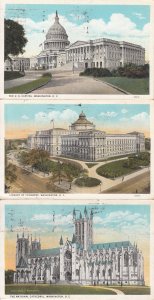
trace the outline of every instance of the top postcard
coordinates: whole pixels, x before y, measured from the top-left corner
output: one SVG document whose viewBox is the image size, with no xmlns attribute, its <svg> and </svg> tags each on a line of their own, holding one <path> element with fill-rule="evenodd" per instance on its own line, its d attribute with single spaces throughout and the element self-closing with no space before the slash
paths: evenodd
<svg viewBox="0 0 154 300">
<path fill-rule="evenodd" d="M 95 4 L 65 4 L 46 4 L 39 3 L 16 4 L 12 2 L 12 4 L 3 3 L 4 25 L 4 93 L 6 97 L 16 98 L 28 94 L 31 98 L 36 97 L 56 97 L 62 99 L 81 99 L 81 94 L 84 100 L 94 99 L 130 99 L 131 97 L 149 99 L 153 93 L 150 88 L 151 76 L 153 72 L 152 67 L 153 55 L 152 26 L 151 22 L 152 16 L 152 8 L 150 3 L 136 4 L 108 4 L 99 2 Z"/>
</svg>

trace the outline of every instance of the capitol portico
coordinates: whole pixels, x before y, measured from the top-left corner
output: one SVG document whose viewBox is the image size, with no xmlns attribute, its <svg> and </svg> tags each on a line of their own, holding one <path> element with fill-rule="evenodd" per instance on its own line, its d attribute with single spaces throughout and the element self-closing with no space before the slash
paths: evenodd
<svg viewBox="0 0 154 300">
<path fill-rule="evenodd" d="M 106 68 L 110 70 L 116 69 L 121 66 L 131 63 L 137 65 L 145 65 L 145 50 L 142 46 L 128 42 L 124 41 L 117 41 L 110 39 L 106 38 L 102 38 L 86 41 L 77 41 L 71 44 L 68 39 L 68 36 L 64 27 L 60 24 L 58 14 L 56 10 L 55 22 L 49 29 L 46 35 L 46 38 L 43 44 L 44 44 L 43 50 L 41 52 L 37 57 L 38 62 L 37 67 L 47 69 L 60 67 L 64 65 L 71 65 L 72 68 L 82 70 L 86 68 Z"/>
</svg>

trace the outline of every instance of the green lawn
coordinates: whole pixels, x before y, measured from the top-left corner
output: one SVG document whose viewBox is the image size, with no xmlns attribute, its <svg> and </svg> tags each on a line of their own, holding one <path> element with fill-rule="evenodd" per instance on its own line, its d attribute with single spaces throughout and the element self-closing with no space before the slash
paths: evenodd
<svg viewBox="0 0 154 300">
<path fill-rule="evenodd" d="M 42 85 L 48 83 L 48 81 L 52 78 L 49 76 L 43 76 L 40 78 L 25 84 L 23 84 L 19 86 L 14 87 L 6 89 L 4 91 L 5 94 L 24 94 L 29 92 L 33 89 L 37 89 L 38 88 Z"/>
<path fill-rule="evenodd" d="M 131 173 L 139 169 L 139 167 L 137 167 L 134 169 L 127 167 L 123 166 L 125 165 L 123 164 L 129 160 L 126 159 L 122 160 L 116 161 L 109 163 L 108 163 L 98 168 L 96 171 L 98 174 L 107 178 L 114 178 L 126 175 Z"/>
<path fill-rule="evenodd" d="M 80 187 L 92 187 L 97 186 L 102 182 L 96 178 L 88 177 L 79 177 L 81 178 L 77 178 L 75 181 L 75 184 Z"/>
<path fill-rule="evenodd" d="M 91 287 L 84 286 L 62 285 L 58 285 L 36 284 L 38 285 L 30 284 L 26 284 L 24 285 L 21 284 L 17 285 L 6 285 L 5 289 L 5 293 L 9 295 L 9 294 L 13 295 L 14 294 L 22 295 L 23 294 L 31 294 L 36 295 L 38 294 L 43 295 L 47 294 L 58 295 L 70 295 L 68 294 L 75 295 L 87 295 L 91 294 L 96 295 L 103 295 L 101 294 L 108 295 L 114 295 L 116 294 L 112 291 L 108 290 L 98 287 L 91 286 Z"/>
<path fill-rule="evenodd" d="M 6 80 L 4 81 L 11 80 L 22 77 L 25 75 L 23 74 L 22 74 L 18 71 L 5 71 L 4 74 L 4 80 Z"/>
<path fill-rule="evenodd" d="M 114 288 L 116 288 L 124 293 L 124 294 L 129 295 L 150 295 L 150 287 L 146 286 L 126 286 L 120 287 L 114 286 Z"/>
<path fill-rule="evenodd" d="M 117 77 L 101 77 L 103 78 L 99 78 L 99 80 L 102 80 L 109 83 L 114 85 L 124 90 L 129 93 L 136 95 L 148 95 L 149 93 L 149 78 L 135 78 Z"/>
</svg>

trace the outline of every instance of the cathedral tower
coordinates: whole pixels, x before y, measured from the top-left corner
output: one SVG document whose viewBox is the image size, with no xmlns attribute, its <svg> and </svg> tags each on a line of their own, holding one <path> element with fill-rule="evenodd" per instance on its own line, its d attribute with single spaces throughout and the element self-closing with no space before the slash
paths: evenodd
<svg viewBox="0 0 154 300">
<path fill-rule="evenodd" d="M 19 237 L 18 233 L 17 235 L 16 252 L 16 266 L 25 265 L 26 265 L 28 261 L 28 257 L 30 253 L 29 236 L 27 237 L 24 236 L 24 232 L 22 235 L 22 237 Z"/>
<path fill-rule="evenodd" d="M 76 242 L 80 244 L 83 248 L 85 250 L 87 250 L 93 243 L 93 215 L 92 210 L 89 216 L 86 208 L 85 206 L 83 217 L 81 211 L 78 218 L 76 215 L 76 212 L 74 208 L 73 213 L 73 219 L 75 226 L 75 238 Z"/>
</svg>

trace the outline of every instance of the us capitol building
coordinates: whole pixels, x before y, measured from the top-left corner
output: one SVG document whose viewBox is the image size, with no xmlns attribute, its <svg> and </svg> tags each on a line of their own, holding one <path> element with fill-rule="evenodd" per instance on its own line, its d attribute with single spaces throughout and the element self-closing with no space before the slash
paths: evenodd
<svg viewBox="0 0 154 300">
<path fill-rule="evenodd" d="M 64 65 L 71 65 L 75 69 L 82 69 L 95 67 L 98 68 L 106 68 L 110 70 L 115 69 L 126 64 L 132 63 L 136 65 L 145 65 L 145 49 L 138 45 L 131 43 L 123 41 L 117 41 L 105 38 L 98 39 L 86 41 L 77 41 L 70 45 L 66 31 L 59 21 L 58 14 L 56 10 L 55 22 L 49 29 L 46 36 L 43 49 L 40 54 L 36 57 L 37 61 L 37 67 L 40 68 L 48 69 L 60 67 Z"/>
<path fill-rule="evenodd" d="M 36 131 L 36 133 L 28 136 L 27 141 L 27 145 L 29 149 L 41 149 L 49 152 L 51 156 L 62 156 L 70 158 L 73 158 L 85 161 L 96 161 L 100 159 L 106 159 L 110 157 L 118 156 L 123 155 L 134 153 L 139 153 L 145 151 L 145 139 L 144 134 L 136 131 L 124 134 L 109 134 L 104 131 L 98 130 L 96 129 L 94 124 L 87 119 L 85 114 L 81 112 L 78 118 L 75 122 L 70 125 L 69 129 L 57 128 L 53 128 L 48 130 L 44 130 Z"/>
<path fill-rule="evenodd" d="M 142 253 L 139 249 L 136 244 L 132 245 L 129 241 L 93 244 L 93 209 L 88 213 L 86 206 L 83 214 L 73 209 L 73 220 L 75 231 L 71 240 L 63 241 L 63 237 L 61 236 L 58 248 L 41 249 L 41 241 L 36 239 L 33 240 L 31 235 L 31 240 L 23 234 L 20 238 L 17 234 L 16 249 L 16 270 L 14 274 L 14 283 L 59 283 L 64 284 L 67 282 L 72 282 L 77 284 L 90 285 L 94 285 L 98 284 L 105 285 L 144 285 L 144 259 Z"/>
</svg>

